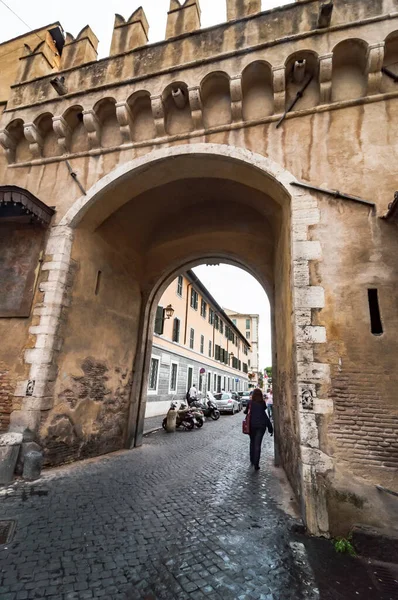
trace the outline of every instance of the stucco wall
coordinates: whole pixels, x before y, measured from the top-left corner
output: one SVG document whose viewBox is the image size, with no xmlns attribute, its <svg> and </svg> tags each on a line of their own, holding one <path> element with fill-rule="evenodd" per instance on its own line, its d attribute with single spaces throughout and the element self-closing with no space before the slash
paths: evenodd
<svg viewBox="0 0 398 600">
<path fill-rule="evenodd" d="M 136 332 L 145 331 L 144 305 L 155 289 L 179 268 L 205 257 L 223 258 L 252 270 L 271 297 L 276 335 L 274 342 L 277 428 L 282 460 L 296 491 L 302 490 L 312 532 L 338 528 L 339 514 L 346 528 L 356 518 L 387 525 L 394 510 L 375 490 L 374 485 L 396 486 L 396 352 L 397 226 L 381 221 L 395 193 L 397 96 L 394 82 L 381 71 L 383 65 L 392 66 L 397 55 L 398 23 L 396 0 L 337 2 L 330 27 L 318 29 L 318 2 L 299 2 L 294 5 L 100 61 L 74 67 L 64 72 L 68 94 L 59 98 L 46 77 L 15 86 L 1 121 L 0 140 L 8 155 L 0 158 L 0 182 L 22 186 L 56 210 L 43 271 L 49 271 L 49 280 L 42 282 L 35 309 L 41 323 L 27 334 L 26 322 L 0 321 L 1 331 L 9 341 L 9 356 L 1 354 L 5 386 L 26 387 L 26 365 L 21 365 L 21 356 L 42 379 L 34 397 L 20 400 L 27 413 L 18 415 L 12 426 L 36 425 L 42 409 L 42 438 L 53 453 L 49 460 L 59 462 L 121 447 L 127 415 L 128 392 L 137 344 L 141 355 L 151 348 Z M 278 128 L 277 122 L 299 88 L 292 71 L 296 58 L 305 58 L 311 78 L 308 91 Z M 294 193 L 291 178 L 374 201 L 374 212 L 364 205 L 313 191 Z M 378 288 L 384 332 L 378 339 L 370 333 L 366 291 L 369 287 Z M 172 83 L 185 89 L 187 102 L 180 119 L 170 97 Z M 103 271 L 102 292 L 94 294 L 97 271 Z M 139 391 L 146 388 L 145 375 L 133 373 Z M 66 157 L 86 193 L 80 189 L 67 168 Z M 206 156 L 201 144 L 216 151 Z M 118 418 L 108 421 L 116 405 Z M 57 323 L 42 324 L 47 317 Z"/>
</svg>

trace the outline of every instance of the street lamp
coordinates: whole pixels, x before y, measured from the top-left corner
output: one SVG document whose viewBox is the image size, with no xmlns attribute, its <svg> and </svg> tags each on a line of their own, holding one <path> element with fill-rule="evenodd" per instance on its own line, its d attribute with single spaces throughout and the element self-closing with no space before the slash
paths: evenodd
<svg viewBox="0 0 398 600">
<path fill-rule="evenodd" d="M 165 319 L 170 319 L 172 318 L 175 311 L 171 304 L 169 304 L 165 309 Z"/>
</svg>

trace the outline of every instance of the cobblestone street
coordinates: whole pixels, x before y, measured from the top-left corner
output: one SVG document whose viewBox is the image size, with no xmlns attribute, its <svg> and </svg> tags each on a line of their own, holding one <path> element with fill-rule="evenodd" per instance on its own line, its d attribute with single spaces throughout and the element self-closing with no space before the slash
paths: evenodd
<svg viewBox="0 0 398 600">
<path fill-rule="evenodd" d="M 301 544 L 296 542 L 290 528 L 297 520 L 279 508 L 275 498 L 285 490 L 284 501 L 287 506 L 291 495 L 283 479 L 283 472 L 272 467 L 272 438 L 266 437 L 261 471 L 253 472 L 248 465 L 247 438 L 241 434 L 241 414 L 206 423 L 203 429 L 171 435 L 158 431 L 145 438 L 142 448 L 128 452 L 123 452 L 47 472 L 40 481 L 30 484 L 20 482 L 1 492 L 1 519 L 16 519 L 16 530 L 12 542 L 0 548 L 1 563 L 0 600 L 58 599 L 63 600 L 101 598 L 112 600 L 232 599 L 295 600 L 319 597 Z"/>
</svg>

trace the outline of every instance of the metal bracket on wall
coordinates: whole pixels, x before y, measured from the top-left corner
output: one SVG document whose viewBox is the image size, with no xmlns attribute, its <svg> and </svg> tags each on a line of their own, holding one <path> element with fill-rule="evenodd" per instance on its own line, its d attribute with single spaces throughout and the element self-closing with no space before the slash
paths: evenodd
<svg viewBox="0 0 398 600">
<path fill-rule="evenodd" d="M 305 91 L 310 84 L 313 78 L 313 75 L 311 75 L 303 86 L 297 93 L 295 97 L 291 102 L 288 107 L 285 111 L 282 116 L 279 120 L 276 125 L 276 128 L 280 128 L 279 127 L 282 123 L 286 117 L 288 113 L 292 110 L 300 98 L 301 99 L 303 96 Z"/>
<path fill-rule="evenodd" d="M 343 199 L 348 200 L 368 206 L 375 210 L 376 205 L 374 203 L 358 197 L 342 193 L 336 190 L 330 190 L 311 185 L 306 183 L 300 182 L 291 182 L 291 185 L 308 189 L 329 195 L 337 199 Z"/>
<path fill-rule="evenodd" d="M 398 75 L 397 75 L 390 70 L 390 69 L 386 67 L 382 67 L 381 71 L 386 75 L 389 77 L 396 83 L 398 82 Z"/>
<path fill-rule="evenodd" d="M 87 195 L 85 190 L 83 186 L 78 179 L 78 176 L 76 172 L 74 172 L 68 160 L 65 161 L 69 172 L 71 176 L 76 182 L 81 192 L 85 195 Z"/>
</svg>

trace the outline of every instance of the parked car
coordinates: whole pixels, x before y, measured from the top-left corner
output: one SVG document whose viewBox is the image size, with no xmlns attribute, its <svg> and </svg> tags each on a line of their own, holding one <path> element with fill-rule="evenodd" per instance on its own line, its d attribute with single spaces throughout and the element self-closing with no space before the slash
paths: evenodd
<svg viewBox="0 0 398 600">
<path fill-rule="evenodd" d="M 238 392 L 230 392 L 232 396 L 232 398 L 236 400 L 238 402 L 239 410 L 240 412 L 242 409 L 242 404 L 240 396 Z"/>
<path fill-rule="evenodd" d="M 246 390 L 248 391 L 241 392 L 239 393 L 241 398 L 241 402 L 243 407 L 246 407 L 250 399 L 250 391 Z"/>
<path fill-rule="evenodd" d="M 232 393 L 228 392 L 222 392 L 214 394 L 216 404 L 220 412 L 228 412 L 234 414 L 239 411 L 239 404 L 237 400 L 233 397 Z"/>
</svg>

